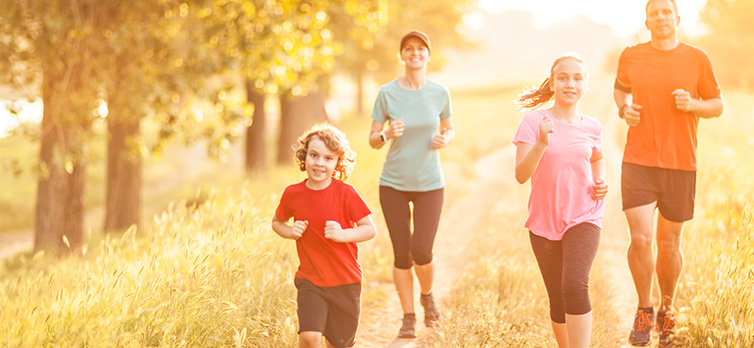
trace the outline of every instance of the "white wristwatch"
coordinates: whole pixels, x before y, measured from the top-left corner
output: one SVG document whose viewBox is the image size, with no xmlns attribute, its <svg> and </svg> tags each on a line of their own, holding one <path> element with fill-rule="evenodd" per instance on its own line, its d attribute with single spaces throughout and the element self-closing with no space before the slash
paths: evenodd
<svg viewBox="0 0 754 348">
<path fill-rule="evenodd" d="M 386 143 L 388 139 L 387 138 L 384 131 L 380 132 L 380 138 L 383 143 Z"/>
</svg>

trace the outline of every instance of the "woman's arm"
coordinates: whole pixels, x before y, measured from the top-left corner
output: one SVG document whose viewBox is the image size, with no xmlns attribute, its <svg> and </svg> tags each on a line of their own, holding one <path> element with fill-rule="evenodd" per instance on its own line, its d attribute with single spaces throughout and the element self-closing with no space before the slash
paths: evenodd
<svg viewBox="0 0 754 348">
<path fill-rule="evenodd" d="M 440 133 L 436 134 L 433 139 L 433 148 L 439 149 L 448 146 L 453 140 L 455 136 L 454 127 L 451 116 L 441 121 L 439 131 Z"/>
<path fill-rule="evenodd" d="M 383 124 L 373 120 L 369 136 L 369 143 L 372 148 L 379 149 L 386 143 L 381 138 L 381 133 L 383 126 Z"/>
<path fill-rule="evenodd" d="M 356 222 L 357 226 L 351 229 L 343 230 L 338 222 L 332 221 L 327 221 L 325 227 L 325 238 L 330 239 L 334 241 L 343 243 L 348 242 L 362 242 L 373 238 L 376 234 L 376 228 L 370 214 Z"/>
<path fill-rule="evenodd" d="M 395 120 L 391 122 L 384 132 L 382 130 L 383 124 L 373 120 L 370 132 L 369 138 L 369 142 L 370 146 L 376 149 L 380 149 L 388 141 L 402 136 L 404 128 L 403 119 L 401 118 Z M 384 142 L 382 134 L 384 134 Z"/>
</svg>

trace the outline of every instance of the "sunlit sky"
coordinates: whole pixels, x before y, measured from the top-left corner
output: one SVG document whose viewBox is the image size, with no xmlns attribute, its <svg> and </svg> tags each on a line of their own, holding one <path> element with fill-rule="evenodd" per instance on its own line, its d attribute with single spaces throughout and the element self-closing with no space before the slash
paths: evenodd
<svg viewBox="0 0 754 348">
<path fill-rule="evenodd" d="M 644 28 L 644 8 L 646 1 L 583 0 L 572 1 L 553 0 L 480 0 L 479 4 L 482 9 L 492 13 L 497 13 L 509 9 L 523 10 L 531 13 L 535 16 L 536 26 L 545 27 L 552 23 L 564 21 L 568 17 L 578 15 L 585 15 L 591 18 L 596 22 L 606 24 L 612 27 L 616 35 L 623 37 L 631 35 Z M 704 27 L 699 21 L 699 14 L 707 0 L 677 0 L 679 14 L 681 18 L 680 28 L 685 33 L 693 36 L 703 34 Z"/>
</svg>

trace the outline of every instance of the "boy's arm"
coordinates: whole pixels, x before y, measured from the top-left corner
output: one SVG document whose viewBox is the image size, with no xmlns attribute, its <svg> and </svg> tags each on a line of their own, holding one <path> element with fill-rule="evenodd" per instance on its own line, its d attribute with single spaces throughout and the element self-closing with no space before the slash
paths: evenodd
<svg viewBox="0 0 754 348">
<path fill-rule="evenodd" d="M 349 242 L 362 242 L 373 238 L 376 234 L 376 228 L 370 214 L 356 222 L 357 226 L 351 229 L 343 230 L 338 222 L 332 221 L 327 221 L 325 227 L 325 238 L 338 242 L 344 243 Z"/>
<path fill-rule="evenodd" d="M 273 216 L 271 226 L 274 231 L 280 236 L 287 239 L 292 239 L 296 240 L 299 239 L 308 226 L 308 221 L 304 220 L 295 221 L 292 227 L 288 223 L 277 218 L 277 216 Z"/>
</svg>

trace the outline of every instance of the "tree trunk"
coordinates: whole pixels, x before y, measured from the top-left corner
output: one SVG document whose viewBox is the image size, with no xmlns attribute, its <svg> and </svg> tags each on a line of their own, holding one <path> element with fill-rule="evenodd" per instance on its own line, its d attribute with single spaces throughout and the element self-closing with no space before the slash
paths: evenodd
<svg viewBox="0 0 754 348">
<path fill-rule="evenodd" d="M 298 138 L 305 131 L 318 122 L 322 122 L 327 120 L 327 115 L 324 106 L 325 98 L 323 94 L 318 92 L 312 92 L 307 95 L 302 97 L 295 97 L 286 92 L 280 96 L 280 131 L 278 141 L 278 150 L 277 163 L 283 165 L 292 163 L 294 152 L 292 147 L 296 144 Z"/>
<path fill-rule="evenodd" d="M 363 98 L 363 92 L 364 94 L 363 87 L 364 89 L 363 82 L 364 72 L 360 69 L 355 72 L 356 76 L 356 94 L 355 99 L 356 97 L 356 107 L 357 115 L 362 115 L 364 111 Z"/>
<path fill-rule="evenodd" d="M 104 232 L 110 232 L 121 231 L 139 223 L 140 214 L 141 174 L 141 155 L 138 148 L 139 144 L 137 140 L 140 135 L 140 122 L 137 115 L 133 115 L 123 102 L 118 101 L 117 93 L 114 93 L 109 106 L 109 112 L 107 117 L 108 131 L 108 144 L 107 175 Z"/>
<path fill-rule="evenodd" d="M 35 222 L 34 251 L 47 251 L 58 255 L 79 251 L 83 242 L 84 208 L 84 200 L 86 163 L 82 156 L 67 163 L 66 156 L 71 149 L 66 147 L 76 143 L 75 137 L 66 132 L 65 121 L 58 117 L 56 112 L 63 108 L 58 102 L 59 94 L 54 93 L 54 84 L 61 80 L 46 75 L 43 84 L 43 114 L 40 151 L 40 166 L 41 170 L 38 186 Z M 72 126 L 71 133 L 82 130 L 78 127 Z M 64 237 L 68 240 L 68 246 L 64 241 Z"/>
<path fill-rule="evenodd" d="M 265 134 L 266 121 L 264 105 L 265 96 L 254 88 L 252 81 L 246 81 L 247 93 L 247 102 L 254 106 L 254 110 L 252 123 L 247 129 L 245 155 L 246 156 L 245 167 L 247 173 L 263 174 L 267 171 L 266 160 L 266 139 Z"/>
</svg>

